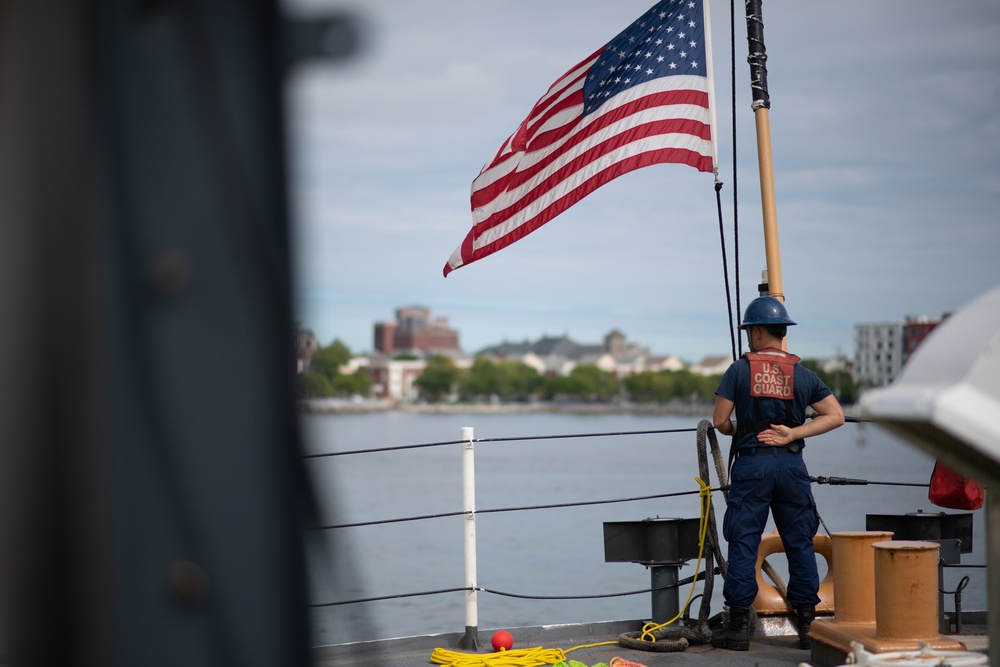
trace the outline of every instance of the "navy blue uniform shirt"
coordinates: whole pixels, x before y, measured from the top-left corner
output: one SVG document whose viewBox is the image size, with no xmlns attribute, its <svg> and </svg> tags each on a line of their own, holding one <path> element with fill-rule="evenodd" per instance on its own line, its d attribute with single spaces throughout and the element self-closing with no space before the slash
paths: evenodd
<svg viewBox="0 0 1000 667">
<path fill-rule="evenodd" d="M 742 356 L 727 369 L 715 393 L 735 403 L 735 415 L 737 426 L 763 420 L 776 424 L 785 422 L 787 418 L 786 401 L 774 398 L 760 398 L 755 401 L 750 397 L 750 362 Z M 791 415 L 797 425 L 805 422 L 806 408 L 833 394 L 816 373 L 800 364 L 796 364 L 794 374 L 794 389 Z M 737 449 L 759 445 L 756 437 L 758 431 L 746 433 L 735 443 Z M 754 414 L 754 402 L 758 404 L 761 414 Z"/>
</svg>

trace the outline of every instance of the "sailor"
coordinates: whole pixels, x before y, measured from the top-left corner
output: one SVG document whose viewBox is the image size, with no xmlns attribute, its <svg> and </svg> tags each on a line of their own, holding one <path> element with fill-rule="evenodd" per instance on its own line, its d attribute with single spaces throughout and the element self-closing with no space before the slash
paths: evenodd
<svg viewBox="0 0 1000 667">
<path fill-rule="evenodd" d="M 780 300 L 767 295 L 753 300 L 746 309 L 740 329 L 747 332 L 750 352 L 730 365 L 719 384 L 712 423 L 720 434 L 733 435 L 731 476 L 722 534 L 728 543 L 728 570 L 723 591 L 730 618 L 724 630 L 713 637 L 712 646 L 734 650 L 749 650 L 749 613 L 758 591 L 755 568 L 759 545 L 770 511 L 783 544 L 788 563 L 787 600 L 797 613 L 800 649 L 811 648 L 808 634 L 818 601 L 819 578 L 812 542 L 820 522 L 803 456 L 804 438 L 831 431 L 844 423 L 844 414 L 838 400 L 814 372 L 798 364 L 800 358 L 783 350 L 787 327 L 794 324 Z M 806 422 L 807 405 L 818 415 Z M 735 409 L 736 423 L 730 421 Z"/>
</svg>

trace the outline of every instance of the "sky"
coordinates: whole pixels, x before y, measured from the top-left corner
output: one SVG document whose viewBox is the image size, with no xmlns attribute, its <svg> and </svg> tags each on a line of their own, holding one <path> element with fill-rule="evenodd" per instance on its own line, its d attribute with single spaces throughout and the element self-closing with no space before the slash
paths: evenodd
<svg viewBox="0 0 1000 667">
<path fill-rule="evenodd" d="M 351 59 L 302 64 L 287 82 L 286 100 L 297 319 L 325 345 L 338 338 L 357 354 L 373 349 L 373 324 L 393 320 L 396 308 L 419 304 L 460 332 L 460 345 L 468 354 L 502 342 L 566 335 L 580 344 L 597 344 L 613 329 L 657 355 L 675 355 L 688 362 L 731 353 L 730 312 L 738 287 L 743 308 L 755 295 L 765 263 L 757 156 L 743 2 L 737 2 L 734 84 L 728 3 L 711 3 L 724 241 L 720 236 L 713 177 L 683 165 L 663 164 L 636 170 L 605 185 L 537 231 L 499 252 L 442 277 L 443 265 L 471 228 L 469 195 L 472 180 L 553 82 L 650 8 L 652 0 L 287 0 L 287 12 L 306 16 L 349 11 L 359 27 L 360 46 Z M 853 324 L 904 320 L 908 316 L 942 317 L 1000 283 L 1000 3 L 975 1 L 846 0 L 823 2 L 765 1 L 763 13 L 771 108 L 769 113 L 783 290 L 790 317 L 789 350 L 807 359 L 853 354 Z M 734 189 L 732 86 L 736 89 L 737 166 Z M 734 239 L 734 191 L 739 222 L 738 277 Z"/>
</svg>

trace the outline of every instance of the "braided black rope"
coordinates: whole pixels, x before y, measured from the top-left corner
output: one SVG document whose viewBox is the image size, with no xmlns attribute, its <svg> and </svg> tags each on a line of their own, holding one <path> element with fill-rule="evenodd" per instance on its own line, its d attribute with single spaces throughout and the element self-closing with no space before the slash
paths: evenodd
<svg viewBox="0 0 1000 667">
<path fill-rule="evenodd" d="M 722 553 L 719 540 L 713 502 L 709 497 L 708 506 L 708 524 L 703 551 L 706 573 L 697 623 L 691 626 L 673 625 L 648 633 L 641 630 L 619 634 L 618 643 L 621 647 L 654 652 L 682 652 L 691 644 L 704 644 L 711 641 L 712 633 L 709 622 L 715 577 L 708 574 L 714 572 L 716 559 L 719 564 L 719 571 L 725 577 L 729 566 Z M 708 450 L 710 446 L 720 484 L 728 484 L 726 469 L 713 424 L 708 420 L 700 420 L 697 429 L 697 447 L 699 478 L 707 484 L 711 483 L 708 459 Z M 653 637 L 651 641 L 645 637 Z"/>
</svg>

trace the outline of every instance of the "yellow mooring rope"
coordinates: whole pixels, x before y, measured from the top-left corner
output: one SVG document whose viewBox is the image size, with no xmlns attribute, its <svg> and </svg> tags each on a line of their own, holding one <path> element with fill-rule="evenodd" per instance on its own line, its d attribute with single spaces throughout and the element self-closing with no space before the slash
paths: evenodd
<svg viewBox="0 0 1000 667">
<path fill-rule="evenodd" d="M 678 614 L 673 618 L 661 624 L 656 624 L 651 622 L 644 625 L 639 639 L 653 642 L 657 641 L 653 633 L 677 621 L 683 614 L 688 607 L 693 597 L 703 556 L 705 540 L 709 523 L 709 512 L 711 505 L 711 487 L 696 475 L 694 479 L 699 485 L 700 512 L 699 535 L 699 552 L 695 568 L 695 572 L 688 597 Z"/>
<path fill-rule="evenodd" d="M 436 664 L 444 665 L 448 667 L 537 667 L 545 665 L 555 665 L 561 662 L 566 664 L 566 654 L 578 650 L 600 646 L 617 644 L 617 640 L 605 642 L 581 645 L 564 650 L 558 648 L 548 649 L 540 647 L 525 649 L 502 650 L 494 653 L 480 654 L 463 653 L 439 648 L 435 649 L 431 656 L 431 661 Z M 572 667 L 581 664 L 574 660 L 570 660 L 568 664 Z"/>
<path fill-rule="evenodd" d="M 566 653 L 586 648 L 617 644 L 617 640 L 577 646 L 564 651 L 558 648 L 548 649 L 537 647 L 525 649 L 503 650 L 493 653 L 466 653 L 437 648 L 432 652 L 431 662 L 448 667 L 538 667 L 560 663 L 566 664 Z M 653 633 L 677 621 L 688 607 L 693 597 L 702 560 L 709 519 L 709 509 L 711 505 L 711 487 L 696 475 L 695 480 L 699 486 L 700 508 L 699 539 L 699 551 L 694 578 L 688 597 L 677 616 L 662 624 L 647 623 L 644 627 L 640 639 L 655 642 L 656 638 Z M 621 667 L 633 664 L 616 657 L 611 661 Z M 582 663 L 570 659 L 568 667 L 587 667 Z"/>
</svg>

